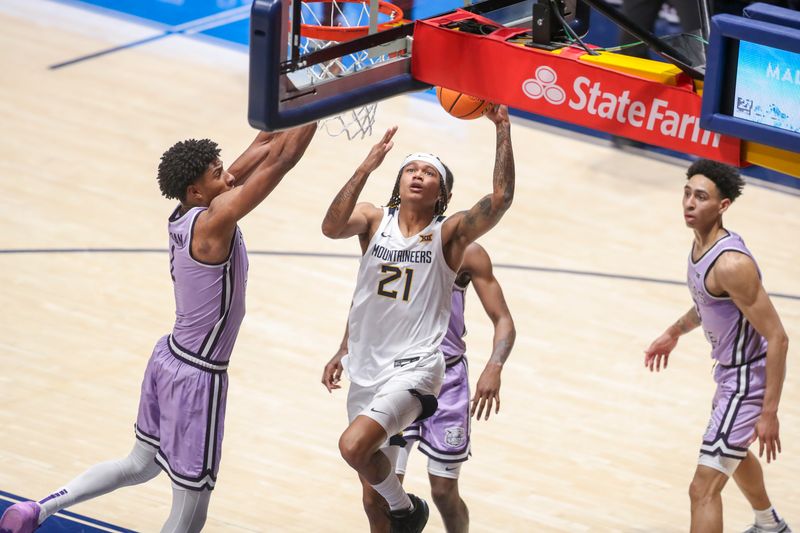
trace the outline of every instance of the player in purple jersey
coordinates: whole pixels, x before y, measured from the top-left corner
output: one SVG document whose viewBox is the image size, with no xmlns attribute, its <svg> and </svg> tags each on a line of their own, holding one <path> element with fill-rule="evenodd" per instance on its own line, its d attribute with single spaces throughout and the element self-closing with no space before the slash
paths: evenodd
<svg viewBox="0 0 800 533">
<path fill-rule="evenodd" d="M 345 365 L 351 383 L 348 398 L 349 425 L 339 439 L 339 450 L 346 462 L 385 499 L 389 506 L 392 531 L 420 532 L 427 521 L 428 511 L 425 501 L 405 492 L 382 449 L 386 447 L 388 439 L 417 419 L 430 416 L 444 377 L 444 359 L 439 347 L 446 331 L 449 315 L 451 287 L 467 246 L 497 224 L 512 202 L 515 177 L 508 111 L 505 106 L 496 106 L 486 113 L 496 129 L 496 154 L 492 191 L 469 210 L 457 213 L 443 220 L 448 194 L 443 163 L 432 154 L 414 153 L 401 164 L 389 205 L 382 209 L 368 203 L 355 203 L 371 173 L 377 169 L 393 146 L 392 139 L 397 127 L 389 129 L 333 200 L 322 224 L 323 233 L 330 238 L 358 237 L 364 251 L 349 319 L 349 351 Z"/>
<path fill-rule="evenodd" d="M 690 486 L 691 533 L 721 533 L 723 525 L 721 491 L 731 475 L 755 512 L 755 523 L 746 533 L 778 532 L 789 533 L 790 529 L 773 508 L 765 489 L 762 470 L 757 457 L 747 449 L 752 442 L 759 439 L 759 456 L 766 454 L 767 462 L 775 460 L 781 448 L 777 413 L 785 374 L 788 339 L 778 315 L 762 285 L 760 270 L 740 237 L 724 228 L 721 216 L 741 193 L 744 182 L 736 169 L 710 160 L 698 160 L 688 168 L 683 200 L 684 220 L 695 236 L 689 259 L 687 282 L 695 305 L 645 350 L 645 366 L 652 371 L 664 367 L 680 336 L 700 326 L 712 346 L 717 390 L 713 400 L 711 418 L 702 443 L 697 468 Z"/>
<path fill-rule="evenodd" d="M 448 533 L 459 533 L 469 531 L 469 511 L 459 492 L 458 481 L 462 465 L 470 454 L 470 417 L 475 415 L 479 421 L 485 410 L 485 420 L 489 419 L 492 407 L 499 413 L 500 399 L 501 372 L 514 344 L 516 330 L 501 287 L 493 272 L 492 263 L 488 253 L 476 242 L 467 247 L 452 290 L 452 306 L 449 324 L 442 346 L 446 361 L 445 378 L 438 399 L 438 408 L 432 416 L 407 428 L 395 442 L 401 448 L 395 451 L 398 456 L 395 471 L 402 482 L 413 441 L 418 441 L 419 450 L 428 457 L 428 470 L 432 496 Z M 464 312 L 466 288 L 472 282 L 484 309 L 494 325 L 494 337 L 492 354 L 478 380 L 475 394 L 470 402 L 466 353 Z M 368 483 L 363 483 L 363 502 L 372 533 L 388 533 L 390 529 L 386 503 Z M 323 369 L 322 383 L 330 391 L 339 388 L 343 369 L 341 360 L 348 350 L 346 332 L 340 348 Z M 448 190 L 452 192 L 452 174 L 447 172 Z"/>
<path fill-rule="evenodd" d="M 143 483 L 157 476 L 163 468 L 172 480 L 173 494 L 172 510 L 163 527 L 162 532 L 194 532 L 202 530 L 220 462 L 227 388 L 227 365 L 245 310 L 245 292 L 248 266 L 247 255 L 237 222 L 262 202 L 303 155 L 316 130 L 316 124 L 277 133 L 260 132 L 243 154 L 225 171 L 217 144 L 207 139 L 182 141 L 165 151 L 158 169 L 158 182 L 163 195 L 181 202 L 169 218 L 170 271 L 174 284 L 176 319 L 172 333 L 158 341 L 146 368 L 135 429 L 136 442 L 131 453 L 124 459 L 97 464 L 41 501 L 13 504 L 0 519 L 2 533 L 29 533 L 47 518 L 61 509 L 125 486 Z"/>
</svg>

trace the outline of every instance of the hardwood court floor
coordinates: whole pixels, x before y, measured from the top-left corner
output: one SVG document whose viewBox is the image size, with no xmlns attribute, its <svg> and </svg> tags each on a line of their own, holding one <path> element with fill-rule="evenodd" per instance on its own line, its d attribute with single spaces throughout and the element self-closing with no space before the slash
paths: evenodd
<svg viewBox="0 0 800 533">
<path fill-rule="evenodd" d="M 39 499 L 95 462 L 124 456 L 131 446 L 141 376 L 155 340 L 168 331 L 174 315 L 166 252 L 62 253 L 62 248 L 166 249 L 166 221 L 173 204 L 161 198 L 154 179 L 159 156 L 173 141 L 208 135 L 218 141 L 229 164 L 255 134 L 246 124 L 246 57 L 176 37 L 52 71 L 47 66 L 140 37 L 141 28 L 64 8 L 55 13 L 20 1 L 0 5 L 0 111 L 4 132 L 0 146 L 0 250 L 41 249 L 47 253 L 0 253 L 0 490 Z M 518 326 L 517 344 L 503 376 L 501 414 L 474 424 L 473 458 L 464 466 L 461 484 L 475 532 L 679 532 L 688 530 L 688 487 L 713 393 L 709 348 L 699 332 L 682 339 L 667 372 L 651 375 L 642 368 L 643 348 L 691 305 L 683 285 L 583 274 L 589 272 L 681 282 L 692 235 L 682 224 L 680 200 L 685 165 L 617 151 L 604 145 L 515 120 L 513 130 L 517 167 L 516 203 L 501 224 L 481 241 L 498 264 L 514 266 L 496 269 Z M 376 139 L 353 142 L 318 134 L 301 163 L 267 201 L 241 224 L 250 251 L 282 254 L 251 254 L 247 314 L 233 359 L 223 462 L 205 531 L 366 531 L 356 478 L 338 455 L 335 442 L 346 423 L 344 390 L 330 396 L 319 383 L 322 368 L 339 344 L 357 268 L 357 259 L 324 254 L 357 254 L 357 242 L 325 240 L 318 228 L 328 203 Z M 402 97 L 380 104 L 377 130 L 399 123 L 395 148 L 361 196 L 378 204 L 387 200 L 398 164 L 407 153 L 421 149 L 437 152 L 456 172 L 453 211 L 466 207 L 490 190 L 495 138 L 489 121 L 457 122 L 427 99 Z M 751 184 L 726 217 L 726 225 L 742 234 L 760 262 L 768 291 L 790 295 L 773 300 L 794 343 L 800 338 L 799 198 Z M 790 523 L 800 524 L 800 383 L 793 344 L 780 412 L 784 454 L 765 469 L 772 500 Z M 74 511 L 137 530 L 157 531 L 169 512 L 170 484 L 164 477 L 75 507 Z M 490 351 L 491 327 L 472 291 L 466 307 L 471 376 L 476 380 Z M 741 531 L 752 519 L 746 503 L 731 482 L 725 493 L 726 531 Z M 423 456 L 415 452 L 407 481 L 411 491 L 427 495 Z M 435 511 L 428 532 L 444 531 Z"/>
</svg>

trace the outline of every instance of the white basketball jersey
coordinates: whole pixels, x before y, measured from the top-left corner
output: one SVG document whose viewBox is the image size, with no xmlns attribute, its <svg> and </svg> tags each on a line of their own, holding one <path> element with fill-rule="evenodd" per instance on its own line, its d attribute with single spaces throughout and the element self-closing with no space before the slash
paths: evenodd
<svg viewBox="0 0 800 533">
<path fill-rule="evenodd" d="M 351 381 L 362 386 L 370 386 L 384 382 L 409 365 L 416 366 L 421 360 L 431 356 L 440 356 L 439 347 L 447 330 L 451 308 L 451 293 L 456 274 L 447 264 L 442 248 L 441 230 L 444 217 L 435 217 L 427 227 L 420 232 L 407 238 L 403 236 L 398 224 L 399 208 L 385 208 L 381 224 L 373 236 L 361 261 L 349 319 L 349 353 L 343 362 Z"/>
</svg>

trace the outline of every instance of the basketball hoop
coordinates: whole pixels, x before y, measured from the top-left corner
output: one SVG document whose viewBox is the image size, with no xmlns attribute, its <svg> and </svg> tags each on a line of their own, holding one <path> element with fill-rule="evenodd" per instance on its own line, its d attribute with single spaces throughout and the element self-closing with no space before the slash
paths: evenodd
<svg viewBox="0 0 800 533">
<path fill-rule="evenodd" d="M 301 41 L 300 48 L 303 55 L 343 42 L 366 36 L 370 31 L 370 0 L 310 0 L 301 2 Z M 363 70 L 386 60 L 390 55 L 371 55 L 368 50 L 362 50 L 327 62 L 312 66 L 307 69 L 311 82 L 321 82 Z M 349 140 L 371 134 L 375 119 L 377 103 L 372 103 L 367 105 L 321 121 L 320 125 L 332 136 L 346 135 Z M 399 7 L 382 0 L 377 5 L 378 18 L 375 30 L 380 31 L 391 28 L 403 20 L 403 12 Z"/>
</svg>

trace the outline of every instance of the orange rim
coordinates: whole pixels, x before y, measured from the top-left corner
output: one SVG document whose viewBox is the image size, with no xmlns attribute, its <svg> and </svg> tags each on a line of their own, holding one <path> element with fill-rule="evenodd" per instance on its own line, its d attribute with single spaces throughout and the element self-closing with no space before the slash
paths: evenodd
<svg viewBox="0 0 800 533">
<path fill-rule="evenodd" d="M 319 40 L 343 42 L 369 35 L 369 26 L 329 26 L 321 25 L 301 24 L 301 36 Z M 390 16 L 391 20 L 378 25 L 378 32 L 383 31 L 404 22 L 402 9 L 394 4 L 380 0 L 378 6 L 379 13 Z M 366 0 L 335 0 L 340 3 L 346 3 L 363 4 Z M 332 3 L 334 0 L 313 0 L 306 3 Z"/>
</svg>

